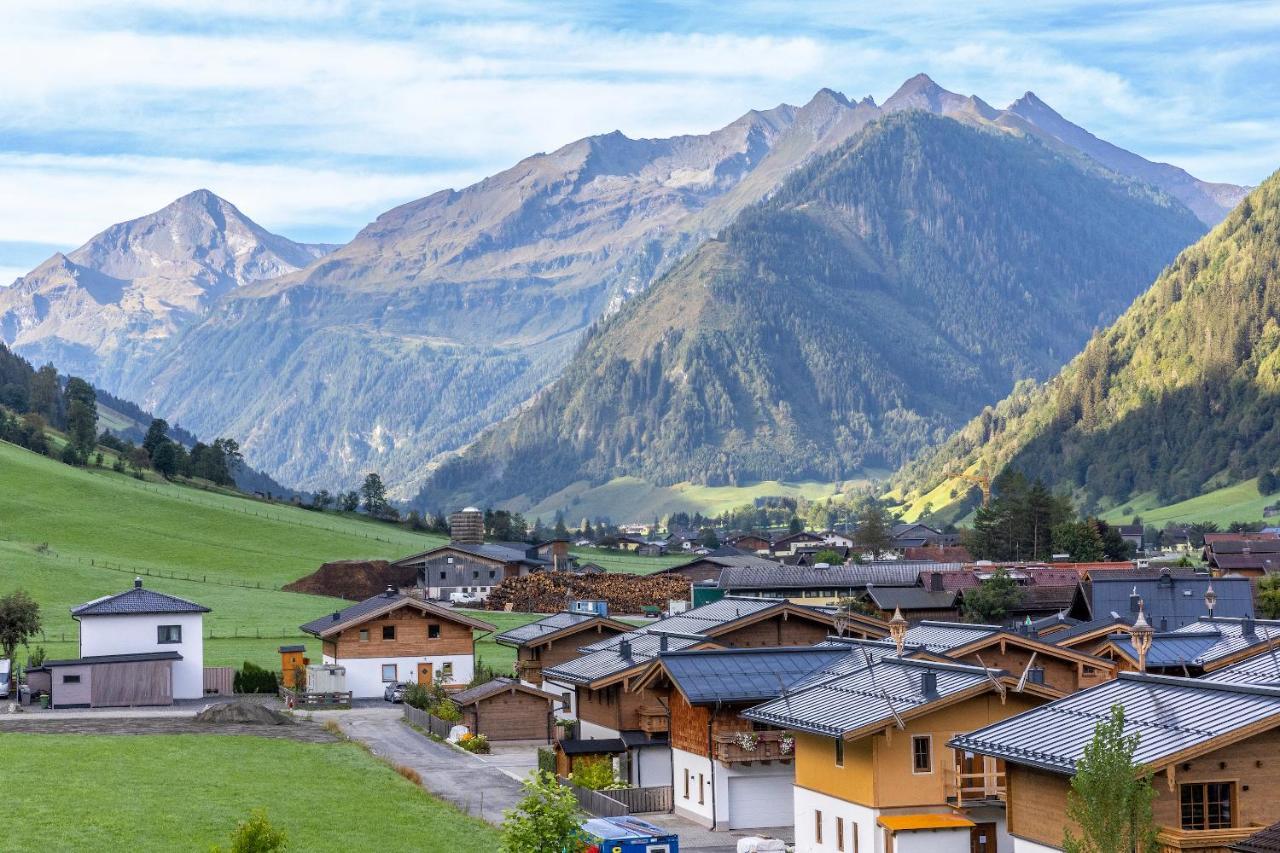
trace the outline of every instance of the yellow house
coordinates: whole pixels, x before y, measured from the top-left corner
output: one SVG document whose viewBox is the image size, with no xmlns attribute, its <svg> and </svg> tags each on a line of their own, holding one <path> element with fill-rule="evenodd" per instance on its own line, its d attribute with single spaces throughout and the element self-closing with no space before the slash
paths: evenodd
<svg viewBox="0 0 1280 853">
<path fill-rule="evenodd" d="M 799 684 L 785 696 L 742 713 L 745 718 L 795 732 L 794 826 L 797 853 L 1003 853 L 1012 849 L 1004 828 L 1004 764 L 946 746 L 951 738 L 1033 708 L 1060 695 L 1041 685 L 1024 681 L 1019 692 L 1017 679 L 1003 671 L 953 663 L 898 658 L 893 645 L 869 642 L 837 667 L 827 667 L 822 677 Z"/>
</svg>

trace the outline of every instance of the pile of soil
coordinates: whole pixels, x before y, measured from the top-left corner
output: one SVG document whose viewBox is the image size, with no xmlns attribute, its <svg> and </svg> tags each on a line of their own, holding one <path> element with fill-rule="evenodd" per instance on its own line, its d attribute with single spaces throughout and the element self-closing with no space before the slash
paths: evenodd
<svg viewBox="0 0 1280 853">
<path fill-rule="evenodd" d="M 385 560 L 374 560 L 366 561 L 350 560 L 325 563 L 318 570 L 283 587 L 287 591 L 335 597 L 356 601 L 360 601 L 381 594 L 389 584 L 397 589 L 416 584 L 416 569 L 412 567 L 393 567 Z"/>
<path fill-rule="evenodd" d="M 295 725 L 296 721 L 284 713 L 278 712 L 254 702 L 237 701 L 229 703 L 213 705 L 195 715 L 195 721 L 201 723 L 226 724 L 245 724 L 279 726 L 284 725 Z"/>
<path fill-rule="evenodd" d="M 535 612 L 557 612 L 565 608 L 568 601 L 586 599 L 607 601 L 611 613 L 639 613 L 645 605 L 665 608 L 670 599 L 689 599 L 689 583 L 685 579 L 668 575 L 639 576 L 625 573 L 611 573 L 576 575 L 564 572 L 540 572 L 522 577 L 506 579 L 493 588 L 484 604 L 490 610 L 503 610 L 510 602 L 514 611 Z"/>
</svg>

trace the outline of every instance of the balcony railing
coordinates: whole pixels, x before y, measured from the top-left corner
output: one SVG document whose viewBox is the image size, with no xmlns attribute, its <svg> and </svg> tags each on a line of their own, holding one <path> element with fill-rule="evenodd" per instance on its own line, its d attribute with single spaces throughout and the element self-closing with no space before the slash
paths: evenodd
<svg viewBox="0 0 1280 853">
<path fill-rule="evenodd" d="M 668 733 L 669 727 L 668 714 L 665 708 L 654 706 L 642 706 L 637 710 L 640 730 L 650 734 Z"/>
<path fill-rule="evenodd" d="M 773 761 L 790 762 L 794 754 L 794 742 L 786 733 L 775 731 L 715 734 L 714 739 L 715 759 L 725 765 Z M 750 735 L 754 737 L 754 744 L 751 737 L 743 737 L 739 735 Z"/>
<path fill-rule="evenodd" d="M 528 660 L 518 661 L 517 673 L 520 680 L 527 682 L 536 686 L 542 685 L 542 664 L 538 661 Z"/>
<path fill-rule="evenodd" d="M 1197 853 L 1230 853 L 1231 846 L 1257 832 L 1263 826 L 1257 826 L 1196 831 L 1175 829 L 1166 827 L 1159 830 L 1157 837 L 1158 850 L 1162 853 L 1183 853 L 1188 850 Z"/>
<path fill-rule="evenodd" d="M 953 788 L 955 801 L 960 805 L 982 801 L 1004 800 L 1006 795 L 1006 783 L 1004 769 L 995 769 L 989 768 L 983 771 L 966 773 L 958 772 L 953 773 Z"/>
</svg>

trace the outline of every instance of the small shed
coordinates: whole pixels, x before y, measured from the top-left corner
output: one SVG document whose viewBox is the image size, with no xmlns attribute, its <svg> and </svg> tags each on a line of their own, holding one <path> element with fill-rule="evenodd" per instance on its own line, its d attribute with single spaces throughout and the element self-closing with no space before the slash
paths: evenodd
<svg viewBox="0 0 1280 853">
<path fill-rule="evenodd" d="M 172 705 L 173 701 L 173 664 L 183 659 L 177 652 L 169 652 L 91 656 L 74 659 L 50 660 L 43 665 L 51 672 L 51 705 L 55 708 L 122 707 Z"/>
<path fill-rule="evenodd" d="M 576 739 L 564 739 L 557 741 L 555 753 L 556 765 L 556 774 L 561 777 L 567 777 L 573 773 L 576 763 L 582 760 L 595 762 L 604 756 L 611 760 L 616 756 L 626 755 L 627 747 L 621 738 L 580 740 Z"/>
<path fill-rule="evenodd" d="M 554 714 L 560 696 L 532 687 L 514 679 L 500 677 L 478 686 L 454 694 L 449 698 L 462 712 L 462 722 L 473 732 L 484 735 L 491 741 L 534 740 L 552 741 Z"/>
</svg>

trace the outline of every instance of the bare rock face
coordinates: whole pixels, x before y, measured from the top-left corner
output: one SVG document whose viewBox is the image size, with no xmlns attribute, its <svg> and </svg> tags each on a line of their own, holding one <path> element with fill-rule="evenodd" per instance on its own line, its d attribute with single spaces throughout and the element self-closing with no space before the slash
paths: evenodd
<svg viewBox="0 0 1280 853">
<path fill-rule="evenodd" d="M 73 252 L 56 255 L 0 293 L 0 337 L 31 358 L 54 360 L 64 372 L 79 374 L 96 381 L 109 380 L 102 367 L 125 360 L 147 357 L 189 324 L 201 318 L 222 296 L 247 283 L 293 272 L 326 252 L 329 247 L 299 244 L 266 231 L 241 213 L 235 206 L 206 190 L 198 190 L 147 216 L 110 227 Z"/>
</svg>

